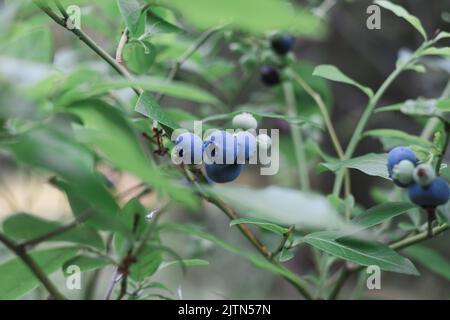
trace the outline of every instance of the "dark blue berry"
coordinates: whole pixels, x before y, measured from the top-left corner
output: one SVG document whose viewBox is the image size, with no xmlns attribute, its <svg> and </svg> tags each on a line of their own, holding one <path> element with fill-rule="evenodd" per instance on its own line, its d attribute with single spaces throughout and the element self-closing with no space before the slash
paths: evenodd
<svg viewBox="0 0 450 320">
<path fill-rule="evenodd" d="M 415 153 L 410 148 L 406 147 L 396 147 L 390 151 L 387 157 L 387 164 L 389 176 L 392 177 L 392 173 L 394 166 L 403 160 L 407 160 L 411 161 L 414 165 L 418 165 L 418 160 Z"/>
<path fill-rule="evenodd" d="M 271 42 L 271 46 L 274 52 L 275 52 L 280 55 L 284 55 L 286 54 L 293 49 L 295 42 L 295 38 L 291 35 L 280 35 L 273 38 L 272 38 Z"/>
<path fill-rule="evenodd" d="M 265 85 L 270 86 L 274 86 L 280 83 L 280 77 L 279 73 L 275 68 L 268 66 L 263 66 L 260 68 L 260 72 L 261 80 Z"/>
<path fill-rule="evenodd" d="M 239 164 L 206 164 L 205 167 L 206 173 L 208 178 L 217 183 L 225 183 L 230 182 L 234 180 L 239 176 L 243 169 L 243 164 Z"/>
<path fill-rule="evenodd" d="M 418 184 L 414 184 L 408 188 L 408 194 L 411 201 L 416 204 L 423 207 L 434 207 L 445 204 L 448 200 L 450 196 L 450 190 L 447 182 L 441 177 L 436 177 L 433 181 L 429 186 L 422 186 Z"/>
<path fill-rule="evenodd" d="M 203 142 L 200 137 L 192 133 L 187 132 L 178 136 L 175 142 L 174 151 L 177 157 L 182 159 L 183 163 L 188 164 L 197 164 L 201 163 L 202 159 L 203 146 Z"/>
</svg>

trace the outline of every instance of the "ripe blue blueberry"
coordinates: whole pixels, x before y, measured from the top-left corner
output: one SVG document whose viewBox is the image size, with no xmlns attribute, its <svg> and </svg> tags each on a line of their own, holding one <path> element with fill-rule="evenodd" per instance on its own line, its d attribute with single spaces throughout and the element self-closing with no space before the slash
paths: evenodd
<svg viewBox="0 0 450 320">
<path fill-rule="evenodd" d="M 225 183 L 230 182 L 234 180 L 239 176 L 243 169 L 243 164 L 233 163 L 235 164 L 206 164 L 205 167 L 206 173 L 208 178 L 217 183 Z"/>
<path fill-rule="evenodd" d="M 271 42 L 271 46 L 273 50 L 274 51 L 278 54 L 280 55 L 284 55 L 286 54 L 293 49 L 295 42 L 295 38 L 291 35 L 280 35 L 273 38 L 272 38 Z"/>
<path fill-rule="evenodd" d="M 203 143 L 200 137 L 192 133 L 187 132 L 180 135 L 176 138 L 174 147 L 172 155 L 177 158 L 181 160 L 182 163 L 189 164 L 200 164 L 202 161 Z"/>
<path fill-rule="evenodd" d="M 216 130 L 205 139 L 204 148 L 204 159 L 203 159 L 206 164 L 234 164 L 237 156 L 237 148 L 236 141 L 233 135 L 225 131 L 221 130 Z"/>
<path fill-rule="evenodd" d="M 237 145 L 237 155 L 238 163 L 245 163 L 245 161 L 247 161 L 255 155 L 257 151 L 257 141 L 255 136 L 248 132 L 244 131 L 236 134 L 235 137 Z"/>
<path fill-rule="evenodd" d="M 279 73 L 275 68 L 268 66 L 263 66 L 260 68 L 260 72 L 261 80 L 265 85 L 270 86 L 274 86 L 280 83 L 280 77 Z"/>
<path fill-rule="evenodd" d="M 411 201 L 416 204 L 423 207 L 434 207 L 445 204 L 449 200 L 450 194 L 450 190 L 447 182 L 441 177 L 436 177 L 433 181 L 429 186 L 422 186 L 418 184 L 414 184 L 408 188 L 408 194 Z"/>
<path fill-rule="evenodd" d="M 416 164 L 417 166 L 418 160 L 415 153 L 410 148 L 406 147 L 396 147 L 390 151 L 387 157 L 387 164 L 389 176 L 392 177 L 393 170 L 394 166 L 401 162 L 403 160 L 407 160 L 411 161 L 415 166 Z"/>
</svg>

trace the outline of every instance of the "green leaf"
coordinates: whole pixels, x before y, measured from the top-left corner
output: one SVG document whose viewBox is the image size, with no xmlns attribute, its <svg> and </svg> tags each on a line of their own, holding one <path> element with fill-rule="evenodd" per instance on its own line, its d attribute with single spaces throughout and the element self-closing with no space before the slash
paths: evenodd
<svg viewBox="0 0 450 320">
<path fill-rule="evenodd" d="M 146 41 L 130 41 L 125 45 L 123 53 L 123 58 L 126 65 L 129 69 L 135 73 L 139 74 L 143 74 L 147 73 L 154 62 L 157 53 L 156 49 L 150 42 Z"/>
<path fill-rule="evenodd" d="M 416 245 L 402 250 L 405 254 L 421 264 L 430 270 L 446 279 L 446 280 L 450 281 L 450 263 L 441 255 L 437 252 L 431 249 L 424 246 Z"/>
<path fill-rule="evenodd" d="M 286 188 L 273 186 L 261 189 L 239 186 L 215 186 L 208 189 L 219 197 L 223 199 L 237 210 L 248 216 L 245 218 L 252 218 L 263 219 L 279 225 L 290 226 L 295 225 L 296 228 L 315 228 L 334 229 L 339 228 L 351 230 L 351 226 L 345 222 L 331 205 L 326 198 L 318 194 L 302 192 L 297 190 Z"/>
<path fill-rule="evenodd" d="M 178 98 L 201 103 L 212 104 L 218 104 L 219 102 L 216 97 L 215 97 L 208 92 L 200 88 L 178 81 L 168 81 L 162 78 L 141 76 L 143 77 L 131 80 L 120 78 L 94 83 L 92 86 L 87 86 L 80 88 L 76 88 L 69 91 L 59 98 L 55 105 L 62 107 L 66 106 L 74 102 L 106 94 L 110 91 L 127 88 L 140 88 L 147 91 L 161 93 Z"/>
<path fill-rule="evenodd" d="M 32 273 L 29 269 L 19 258 L 15 257 L 7 261 L 0 265 L 0 299 L 5 300 L 16 299 L 21 297 L 39 285 L 39 281 Z M 30 254 L 31 257 L 41 269 L 44 274 L 48 275 L 60 269 L 64 262 L 76 255 L 79 249 L 67 248 L 58 248 L 46 250 L 35 251 Z"/>
<path fill-rule="evenodd" d="M 409 23 L 422 35 L 425 40 L 427 40 L 427 36 L 425 31 L 420 21 L 416 16 L 412 15 L 406 10 L 404 8 L 389 1 L 381 0 L 376 0 L 374 3 L 392 12 L 399 17 L 403 18 L 404 19 Z"/>
<path fill-rule="evenodd" d="M 435 38 L 435 40 L 439 41 L 443 39 L 450 38 L 450 32 L 441 31 Z"/>
<path fill-rule="evenodd" d="M 344 74 L 336 67 L 332 65 L 321 65 L 316 67 L 313 73 L 314 76 L 318 76 L 329 80 L 346 84 L 352 85 L 358 88 L 366 94 L 370 99 L 373 95 L 373 91 L 369 88 L 362 85 L 358 83 Z"/>
<path fill-rule="evenodd" d="M 87 144 L 95 146 L 103 157 L 117 167 L 128 171 L 157 189 L 168 193 L 172 199 L 191 208 L 197 208 L 197 200 L 192 195 L 192 191 L 186 187 L 173 183 L 161 174 L 150 159 L 144 152 L 131 125 L 122 112 L 102 101 L 98 100 L 87 100 L 75 104 L 67 109 L 81 118 L 84 126 L 77 128 L 76 132 L 78 137 Z"/>
<path fill-rule="evenodd" d="M 158 269 L 162 261 L 161 251 L 151 249 L 147 249 L 137 258 L 137 262 L 132 264 L 129 269 L 131 278 L 136 281 L 143 281 L 145 278 L 150 276 L 155 273 Z"/>
<path fill-rule="evenodd" d="M 182 259 L 184 260 L 180 260 L 166 261 L 161 263 L 158 270 L 159 271 L 168 267 L 173 266 L 182 265 L 186 267 L 197 266 L 206 266 L 210 264 L 207 260 L 199 259 Z"/>
<path fill-rule="evenodd" d="M 150 93 L 144 92 L 139 98 L 137 102 L 135 107 L 135 111 L 139 113 L 156 121 L 165 127 L 170 135 L 173 130 L 174 130 L 180 127 L 168 114 L 165 110 L 163 110 Z"/>
<path fill-rule="evenodd" d="M 63 272 L 66 277 L 72 274 L 69 268 L 73 266 L 80 268 L 80 272 L 86 272 L 102 268 L 107 266 L 112 263 L 107 259 L 99 257 L 94 257 L 83 255 L 79 255 L 70 259 L 63 264 L 62 268 Z"/>
<path fill-rule="evenodd" d="M 383 270 L 388 271 L 413 275 L 418 275 L 419 273 L 412 263 L 384 244 L 376 242 L 368 242 L 357 239 L 347 238 L 343 238 L 337 239 L 338 233 L 324 231 L 326 232 L 318 232 L 309 234 L 303 238 L 303 241 L 324 252 L 351 262 L 365 266 L 376 265 Z"/>
<path fill-rule="evenodd" d="M 364 136 L 374 137 L 380 139 L 383 145 L 385 150 L 389 150 L 395 147 L 399 146 L 403 146 L 416 145 L 426 148 L 430 148 L 434 145 L 429 141 L 424 139 L 418 136 L 411 135 L 400 130 L 390 129 L 376 129 L 365 132 Z"/>
<path fill-rule="evenodd" d="M 254 224 L 263 229 L 282 235 L 286 234 L 288 232 L 288 228 L 283 227 L 266 220 L 257 218 L 240 218 L 238 219 L 232 220 L 230 223 L 230 227 L 233 226 L 241 224 Z"/>
<path fill-rule="evenodd" d="M 445 57 L 450 57 L 450 47 L 445 47 L 439 48 L 435 47 L 431 47 L 426 49 L 422 52 L 422 55 L 437 55 Z"/>
<path fill-rule="evenodd" d="M 98 212 L 85 223 L 108 230 L 122 230 L 116 220 L 118 207 L 113 197 L 106 188 L 103 179 L 95 170 L 94 158 L 90 151 L 74 140 L 72 136 L 54 129 L 49 126 L 49 128 L 38 127 L 20 136 L 16 136 L 14 140 L 4 146 L 5 148 L 13 153 L 18 160 L 29 165 L 47 170 L 59 176 L 65 191 L 70 190 L 70 196 L 83 201 L 86 205 L 81 212 L 73 212 L 76 214 L 80 214 L 86 210 L 93 208 Z"/>
<path fill-rule="evenodd" d="M 22 60 L 26 60 L 41 63 L 49 63 L 52 61 L 53 53 L 53 46 L 52 35 L 49 29 L 45 26 L 39 26 L 37 27 L 29 28 L 22 30 L 15 35 L 8 41 L 2 40 L 0 47 L 0 56 L 7 56 Z"/>
<path fill-rule="evenodd" d="M 437 108 L 441 111 L 445 112 L 449 112 L 450 110 L 450 99 L 442 99 L 437 102 Z"/>
<path fill-rule="evenodd" d="M 64 225 L 58 222 L 52 221 L 28 214 L 24 213 L 20 213 L 8 217 L 3 223 L 3 230 L 8 236 L 16 240 L 30 240 L 42 236 L 59 228 Z M 99 234 L 94 230 L 84 225 L 80 225 L 75 228 L 54 237 L 48 239 L 47 241 L 65 241 L 77 243 L 96 247 L 100 249 L 104 249 L 104 244 Z"/>
<path fill-rule="evenodd" d="M 363 156 L 341 161 L 340 160 L 332 162 L 325 163 L 321 163 L 318 168 L 319 172 L 325 171 L 326 169 L 335 172 L 337 172 L 345 168 L 356 169 L 365 173 L 368 175 L 380 177 L 387 179 L 390 179 L 388 174 L 387 167 L 387 154 L 378 154 L 370 153 Z"/>
<path fill-rule="evenodd" d="M 175 33 L 179 33 L 184 31 L 179 27 L 163 18 L 159 13 L 162 9 L 161 7 L 154 7 L 147 10 L 146 23 L 146 35 L 149 36 L 157 34 Z"/>
<path fill-rule="evenodd" d="M 367 210 L 353 219 L 352 222 L 364 228 L 369 228 L 379 224 L 386 220 L 391 219 L 412 209 L 417 207 L 413 204 L 408 202 L 390 202 L 373 207 Z"/>
<path fill-rule="evenodd" d="M 124 19 L 127 27 L 133 35 L 138 32 L 139 22 L 141 14 L 141 10 L 143 9 L 143 5 L 137 0 L 117 0 L 118 5 L 120 12 Z"/>
<path fill-rule="evenodd" d="M 226 23 L 230 23 L 232 27 L 255 33 L 261 33 L 277 30 L 284 30 L 308 37 L 316 37 L 323 34 L 324 27 L 320 19 L 308 11 L 281 1 L 273 0 L 248 0 L 244 1 L 236 0 L 192 0 L 188 1 L 182 0 L 167 0 L 164 3 L 176 9 L 187 19 L 192 23 L 201 28 L 206 28 Z"/>
<path fill-rule="evenodd" d="M 223 249 L 245 258 L 252 263 L 256 267 L 280 275 L 284 276 L 289 279 L 295 283 L 300 283 L 305 285 L 305 282 L 298 276 L 294 273 L 284 268 L 272 263 L 268 261 L 262 257 L 249 252 L 243 250 L 238 247 L 228 243 L 200 229 L 195 226 L 190 225 L 170 224 L 163 224 L 159 226 L 159 230 L 166 230 L 185 233 L 191 235 L 207 240 L 217 245 Z"/>
</svg>

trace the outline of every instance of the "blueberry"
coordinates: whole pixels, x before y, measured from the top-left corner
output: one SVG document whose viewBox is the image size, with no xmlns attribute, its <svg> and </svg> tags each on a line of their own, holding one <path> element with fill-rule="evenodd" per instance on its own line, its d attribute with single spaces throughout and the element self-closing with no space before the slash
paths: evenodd
<svg viewBox="0 0 450 320">
<path fill-rule="evenodd" d="M 206 164 L 234 164 L 237 156 L 237 145 L 234 136 L 229 133 L 225 131 L 220 130 L 216 130 L 205 139 L 204 148 L 204 159 L 203 159 Z"/>
<path fill-rule="evenodd" d="M 179 159 L 186 164 L 198 164 L 202 162 L 203 143 L 200 137 L 192 133 L 187 132 L 178 136 L 175 141 L 175 144 L 172 155 L 173 156 Z"/>
<path fill-rule="evenodd" d="M 234 180 L 239 176 L 243 169 L 243 164 L 239 164 L 235 163 L 236 164 L 206 164 L 205 166 L 207 177 L 213 181 L 217 183 L 223 183 L 230 182 Z"/>
<path fill-rule="evenodd" d="M 246 130 L 251 129 L 256 129 L 257 127 L 257 121 L 252 114 L 245 112 L 244 112 L 237 115 L 232 119 L 232 123 L 234 128 Z"/>
<path fill-rule="evenodd" d="M 411 201 L 416 204 L 423 207 L 434 207 L 445 204 L 448 200 L 450 195 L 450 190 L 447 182 L 441 177 L 436 177 L 433 181 L 429 186 L 422 186 L 418 184 L 414 184 L 408 188 L 408 194 Z"/>
<path fill-rule="evenodd" d="M 392 173 L 392 178 L 394 183 L 400 187 L 405 188 L 414 183 L 413 174 L 413 173 L 415 169 L 414 163 L 408 160 L 403 160 L 394 166 Z"/>
<path fill-rule="evenodd" d="M 261 80 L 265 85 L 270 86 L 274 86 L 280 83 L 280 77 L 279 73 L 275 68 L 268 66 L 263 66 L 260 68 L 260 72 Z"/>
<path fill-rule="evenodd" d="M 237 155 L 238 163 L 245 163 L 245 161 L 247 161 L 255 155 L 257 151 L 257 141 L 254 135 L 248 132 L 242 131 L 244 132 L 239 132 L 235 137 L 237 145 Z"/>
<path fill-rule="evenodd" d="M 403 160 L 407 160 L 411 161 L 414 165 L 417 165 L 418 161 L 418 160 L 415 153 L 410 148 L 404 147 L 396 147 L 390 151 L 387 157 L 387 164 L 389 176 L 392 177 L 393 170 L 394 166 L 398 164 L 399 162 Z"/>
<path fill-rule="evenodd" d="M 280 55 L 284 55 L 286 54 L 293 49 L 295 42 L 295 38 L 291 35 L 280 35 L 273 38 L 272 38 L 271 42 L 271 46 L 274 52 L 275 52 Z"/>
<path fill-rule="evenodd" d="M 413 178 L 417 184 L 418 184 L 424 187 L 430 185 L 434 180 L 436 176 L 436 174 L 434 168 L 429 164 L 421 164 L 416 167 L 413 173 Z"/>
</svg>

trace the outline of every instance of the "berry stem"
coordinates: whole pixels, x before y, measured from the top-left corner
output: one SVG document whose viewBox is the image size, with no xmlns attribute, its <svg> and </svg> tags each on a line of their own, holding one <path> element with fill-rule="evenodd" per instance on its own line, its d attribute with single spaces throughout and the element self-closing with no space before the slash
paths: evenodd
<svg viewBox="0 0 450 320">
<path fill-rule="evenodd" d="M 408 59 L 407 61 L 397 65 L 393 72 L 389 75 L 376 92 L 369 100 L 368 104 L 359 121 L 355 129 L 351 139 L 345 151 L 345 160 L 351 159 L 363 135 L 365 129 L 378 103 L 386 91 L 390 86 L 404 70 L 420 57 L 423 51 L 436 41 L 432 40 L 423 43 Z M 335 182 L 333 188 L 333 194 L 338 196 L 340 193 L 344 178 L 345 170 L 342 170 L 337 173 Z"/>
<path fill-rule="evenodd" d="M 291 124 L 290 126 L 294 149 L 295 151 L 300 181 L 300 189 L 304 191 L 310 191 L 310 186 L 308 169 L 306 156 L 305 152 L 303 136 L 300 128 L 294 124 Z M 292 84 L 288 82 L 283 82 L 283 90 L 287 106 L 287 115 L 291 117 L 297 118 L 298 117 L 296 100 Z"/>
</svg>

